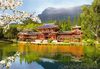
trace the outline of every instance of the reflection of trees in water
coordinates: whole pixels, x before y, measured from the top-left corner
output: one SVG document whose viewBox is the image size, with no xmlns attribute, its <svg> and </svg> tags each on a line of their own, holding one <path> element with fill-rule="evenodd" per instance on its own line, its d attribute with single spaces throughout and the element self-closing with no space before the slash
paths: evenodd
<svg viewBox="0 0 100 69">
<path fill-rule="evenodd" d="M 28 43 L 23 46 L 19 47 L 19 52 L 21 52 L 20 58 L 20 62 L 21 64 L 23 60 L 24 61 L 28 63 L 33 63 L 31 62 L 35 61 L 39 59 L 38 53 L 37 53 L 34 51 L 32 51 L 31 44 L 32 43 Z"/>
<path fill-rule="evenodd" d="M 93 65 L 89 66 L 89 65 L 85 63 L 74 62 L 70 62 L 68 63 L 59 65 L 58 69 L 98 69 L 100 68 L 96 66 L 98 65 Z"/>
<path fill-rule="evenodd" d="M 46 44 L 42 45 L 35 45 L 30 43 L 26 44 L 22 44 L 17 46 L 13 45 L 14 46 L 10 45 L 12 46 L 8 46 L 1 48 L 0 49 L 0 57 L 2 56 L 4 58 L 8 56 L 12 56 L 16 51 L 19 51 L 21 53 L 20 58 L 20 63 L 22 63 L 22 61 L 26 61 L 25 62 L 30 64 L 31 63 L 34 61 L 38 61 L 41 56 L 44 57 L 51 58 L 52 56 L 56 57 L 53 59 L 59 60 L 59 59 L 64 61 L 65 63 L 65 61 L 70 62 L 69 59 L 71 58 L 62 54 L 66 53 L 66 50 L 72 50 L 70 51 L 74 52 L 78 50 L 79 51 L 74 54 L 78 54 L 78 55 L 82 53 L 81 49 L 82 51 L 82 48 L 80 47 L 76 47 L 72 46 L 74 47 L 70 46 L 71 47 L 62 45 L 58 46 L 50 45 L 47 46 Z M 94 64 L 92 60 L 92 59 L 96 58 L 95 56 L 94 58 L 94 54 L 96 55 L 97 53 L 97 56 L 98 57 L 100 53 L 99 54 L 100 50 L 96 50 L 96 53 L 94 47 L 90 46 L 92 47 L 88 46 L 84 46 L 86 47 L 85 49 L 85 53 L 84 51 L 85 55 L 85 57 L 81 60 L 85 63 L 82 63 L 80 66 L 80 63 L 78 68 L 77 67 L 76 65 L 78 64 L 74 64 L 68 63 L 72 65 L 68 65 L 70 66 L 69 69 L 76 67 L 77 69 L 79 68 L 83 69 L 82 68 L 82 67 L 86 67 L 92 69 L 92 68 L 96 69 L 94 68 L 99 67 L 100 63 L 100 61 L 98 58 L 97 64 Z M 59 53 L 61 52 L 63 51 L 63 53 Z M 53 53 L 54 55 L 51 54 Z M 65 65 L 64 67 L 66 67 Z M 69 48 L 71 49 L 68 49 Z"/>
<path fill-rule="evenodd" d="M 55 59 L 53 58 L 56 58 L 56 60 L 60 60 L 65 61 L 63 62 L 70 61 L 71 60 L 71 56 L 68 55 L 74 53 L 72 54 L 76 54 L 74 55 L 81 57 L 79 56 L 83 55 L 83 47 L 81 46 L 69 46 L 61 45 L 49 44 L 51 45 L 47 44 L 39 44 L 25 43 L 20 43 L 18 47 L 19 47 L 18 50 L 19 48 L 19 53 L 20 51 L 22 55 L 20 56 L 20 60 L 21 64 L 23 60 L 24 60 L 29 63 L 30 63 L 35 60 L 36 60 L 41 57 L 51 58 Z"/>
<path fill-rule="evenodd" d="M 24 61 L 27 63 L 32 63 L 34 61 L 38 61 L 39 59 L 39 58 L 38 54 L 37 54 L 33 52 L 34 53 L 30 53 L 25 55 L 21 55 L 20 58 L 20 62 L 21 64 L 23 60 Z"/>
<path fill-rule="evenodd" d="M 29 43 L 28 45 L 24 44 L 19 45 L 19 49 L 20 47 L 19 51 L 23 50 L 23 52 L 27 53 L 21 56 L 21 60 L 24 59 L 25 61 L 26 62 L 31 63 L 31 62 L 36 60 L 41 57 L 45 57 L 50 58 L 61 60 L 65 62 L 67 61 L 67 63 L 68 61 L 69 63 L 73 56 L 77 57 L 79 60 L 80 58 L 79 57 L 83 56 L 82 57 L 84 58 L 80 60 L 85 63 L 81 63 L 83 64 L 79 66 L 81 67 L 84 66 L 82 67 L 90 66 L 89 68 L 94 68 L 92 67 L 91 66 L 99 67 L 98 66 L 96 66 L 100 64 L 99 62 L 98 64 L 99 60 L 97 61 L 97 65 L 94 64 L 92 60 L 92 59 L 97 58 L 95 57 L 93 56 L 97 54 L 97 56 L 98 58 L 99 54 L 100 51 L 96 52 L 98 51 L 95 52 L 94 47 L 86 46 L 84 47 L 86 47 L 85 50 L 83 50 L 84 46 L 78 46 L 74 45 L 76 46 L 70 45 L 72 46 L 58 45 L 58 46 L 54 44 L 51 45 L 47 44 L 33 44 Z M 70 56 L 69 54 L 74 54 Z M 73 68 L 75 65 L 72 65 Z M 77 63 L 77 59 L 73 59 L 76 60 Z"/>
<path fill-rule="evenodd" d="M 15 54 L 17 50 L 17 48 L 16 44 L 3 43 L 5 44 L 1 44 L 3 45 L 0 49 L 0 59 L 7 58 L 5 57 L 11 56 Z"/>
<path fill-rule="evenodd" d="M 0 49 L 0 60 L 2 60 L 2 56 L 3 52 L 2 51 L 4 50 Z"/>
</svg>

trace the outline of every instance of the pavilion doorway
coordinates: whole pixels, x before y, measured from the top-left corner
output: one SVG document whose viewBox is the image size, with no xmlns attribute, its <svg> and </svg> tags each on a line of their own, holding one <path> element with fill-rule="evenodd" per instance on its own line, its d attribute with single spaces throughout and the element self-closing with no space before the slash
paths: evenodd
<svg viewBox="0 0 100 69">
<path fill-rule="evenodd" d="M 45 40 L 48 40 L 49 38 L 49 34 L 48 33 L 44 33 Z"/>
</svg>

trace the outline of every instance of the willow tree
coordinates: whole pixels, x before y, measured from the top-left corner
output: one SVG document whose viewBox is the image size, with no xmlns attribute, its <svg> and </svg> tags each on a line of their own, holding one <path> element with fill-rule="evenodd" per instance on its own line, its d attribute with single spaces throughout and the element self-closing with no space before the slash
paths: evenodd
<svg viewBox="0 0 100 69">
<path fill-rule="evenodd" d="M 85 38 L 90 38 L 97 39 L 98 42 L 100 38 L 100 0 L 94 0 L 94 1 L 91 6 L 84 6 L 82 7 L 83 13 L 81 15 L 81 19 L 82 19 L 81 23 L 83 32 Z"/>
</svg>

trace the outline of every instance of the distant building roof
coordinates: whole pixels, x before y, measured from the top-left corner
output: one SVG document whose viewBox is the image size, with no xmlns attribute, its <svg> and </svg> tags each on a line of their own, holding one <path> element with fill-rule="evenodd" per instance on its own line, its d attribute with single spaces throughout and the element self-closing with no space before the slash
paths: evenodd
<svg viewBox="0 0 100 69">
<path fill-rule="evenodd" d="M 25 30 L 23 31 L 18 33 L 18 35 L 37 35 L 38 33 L 39 32 L 35 32 L 30 30 Z"/>
<path fill-rule="evenodd" d="M 64 35 L 69 34 L 67 35 L 76 34 L 82 34 L 82 31 L 78 29 L 70 31 L 65 31 L 58 33 L 61 34 L 66 34 Z"/>
<path fill-rule="evenodd" d="M 82 34 L 82 31 L 78 29 L 71 31 L 76 34 Z"/>
<path fill-rule="evenodd" d="M 37 28 L 39 29 L 50 28 L 58 28 L 58 26 L 53 24 L 46 24 Z"/>
<path fill-rule="evenodd" d="M 58 33 L 60 34 L 72 34 L 74 32 L 70 31 L 64 31 L 62 32 Z"/>
</svg>

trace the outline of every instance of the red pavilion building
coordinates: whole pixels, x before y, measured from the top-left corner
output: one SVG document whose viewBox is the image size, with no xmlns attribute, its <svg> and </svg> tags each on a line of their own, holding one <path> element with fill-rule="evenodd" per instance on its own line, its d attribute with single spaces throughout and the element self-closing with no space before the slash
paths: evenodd
<svg viewBox="0 0 100 69">
<path fill-rule="evenodd" d="M 82 27 L 78 26 L 73 27 L 71 31 L 67 31 L 59 32 L 59 28 L 60 29 L 57 25 L 51 24 L 46 24 L 37 28 L 38 32 L 28 31 L 30 30 L 19 32 L 18 35 L 19 40 L 23 41 L 30 40 L 28 41 L 42 40 L 50 40 L 48 39 L 53 40 L 57 40 L 59 42 L 81 42 L 82 38 L 82 33 L 81 28 Z"/>
</svg>

